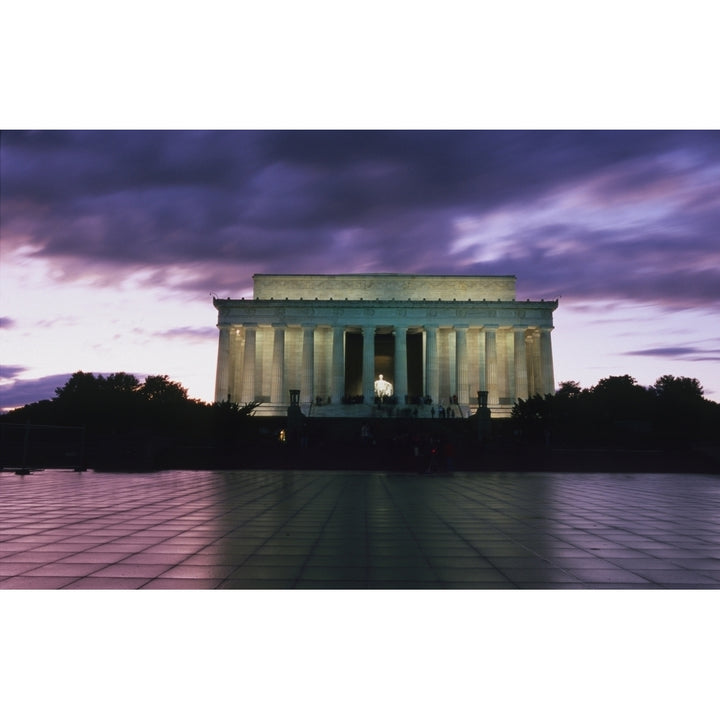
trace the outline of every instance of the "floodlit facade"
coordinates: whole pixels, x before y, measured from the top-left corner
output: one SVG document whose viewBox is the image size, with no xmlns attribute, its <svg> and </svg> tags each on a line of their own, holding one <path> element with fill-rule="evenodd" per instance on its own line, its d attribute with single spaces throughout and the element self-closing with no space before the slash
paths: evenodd
<svg viewBox="0 0 720 720">
<path fill-rule="evenodd" d="M 301 409 L 308 416 L 366 416 L 388 414 L 429 417 L 438 413 L 465 418 L 477 409 L 479 391 L 487 391 L 488 406 L 493 416 L 508 416 L 516 399 L 555 392 L 551 337 L 556 301 L 516 301 L 514 276 L 433 276 L 386 274 L 350 274 L 346 275 L 254 275 L 254 299 L 217 299 L 219 338 L 215 399 L 239 403 L 260 402 L 257 414 L 286 415 L 290 389 L 298 389 Z"/>
</svg>

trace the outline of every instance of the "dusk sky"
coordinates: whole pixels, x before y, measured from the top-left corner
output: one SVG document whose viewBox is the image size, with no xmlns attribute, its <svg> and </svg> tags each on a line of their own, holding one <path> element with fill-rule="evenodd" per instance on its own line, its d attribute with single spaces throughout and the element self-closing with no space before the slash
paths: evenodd
<svg viewBox="0 0 720 720">
<path fill-rule="evenodd" d="M 699 378 L 708 399 L 720 400 L 720 132 L 640 131 L 239 131 L 205 132 L 127 131 L 3 132 L 0 138 L 0 335 L 2 346 L 1 407 L 8 408 L 46 398 L 74 372 L 164 374 L 186 386 L 191 397 L 213 400 L 217 344 L 216 313 L 210 296 L 251 297 L 253 273 L 382 273 L 516 275 L 518 299 L 559 299 L 553 341 L 556 381 L 573 380 L 588 388 L 607 375 L 629 374 L 646 386 L 665 373 Z"/>
</svg>

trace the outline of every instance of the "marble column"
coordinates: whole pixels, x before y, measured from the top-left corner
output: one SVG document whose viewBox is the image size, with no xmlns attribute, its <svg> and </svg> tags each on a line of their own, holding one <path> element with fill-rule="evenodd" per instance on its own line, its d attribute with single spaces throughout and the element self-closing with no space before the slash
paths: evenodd
<svg viewBox="0 0 720 720">
<path fill-rule="evenodd" d="M 285 346 L 285 324 L 273 324 L 274 332 L 271 374 L 271 394 L 270 403 L 277 404 L 287 403 L 287 399 L 284 394 L 285 392 L 284 384 Z"/>
<path fill-rule="evenodd" d="M 514 337 L 512 327 L 502 327 L 498 329 L 497 339 L 498 369 L 498 392 L 501 403 L 513 402 L 515 394 L 514 348 Z"/>
<path fill-rule="evenodd" d="M 426 342 L 426 394 L 431 397 L 433 403 L 437 404 L 440 400 L 439 395 L 439 368 L 437 348 L 437 334 L 438 330 L 437 326 L 425 326 Z"/>
<path fill-rule="evenodd" d="M 438 382 L 438 391 L 437 396 L 440 402 L 445 405 L 449 402 L 453 394 L 457 394 L 456 385 L 457 378 L 455 372 L 456 351 L 455 344 L 455 333 L 453 328 L 444 328 L 440 327 L 437 333 Z"/>
<path fill-rule="evenodd" d="M 308 403 L 313 402 L 314 398 L 314 333 L 315 329 L 314 325 L 304 325 L 303 328 L 301 377 L 300 398 L 300 403 Z"/>
<path fill-rule="evenodd" d="M 467 332 L 468 326 L 455 326 L 456 346 L 456 392 L 459 405 L 468 405 L 469 401 L 468 374 Z"/>
<path fill-rule="evenodd" d="M 553 363 L 551 340 L 551 328 L 541 328 L 540 333 L 541 370 L 542 374 L 543 394 L 553 394 L 555 390 Z"/>
<path fill-rule="evenodd" d="M 536 327 L 532 333 L 532 371 L 534 383 L 532 393 L 544 396 L 542 373 L 542 369 L 540 345 L 540 332 Z"/>
<path fill-rule="evenodd" d="M 479 331 L 478 338 L 478 375 L 476 378 L 478 385 L 477 390 L 487 391 L 486 362 L 486 337 L 484 329 Z"/>
<path fill-rule="evenodd" d="M 231 331 L 230 338 L 230 354 L 231 364 L 229 376 L 229 392 L 231 396 L 231 401 L 235 403 L 240 403 L 241 399 L 242 377 L 242 364 L 244 341 L 244 333 L 241 326 L 234 326 Z"/>
<path fill-rule="evenodd" d="M 486 355 L 486 371 L 488 398 L 488 405 L 497 405 L 499 401 L 497 367 L 497 332 L 496 328 L 486 328 L 485 333 Z"/>
<path fill-rule="evenodd" d="M 215 402 L 222 402 L 227 400 L 229 389 L 230 351 L 230 331 L 231 325 L 222 323 L 218 325 L 219 331 L 219 336 L 218 353 L 216 375 L 215 398 Z"/>
<path fill-rule="evenodd" d="M 362 379 L 362 386 L 364 401 L 366 403 L 374 403 L 375 363 L 375 326 L 366 326 L 362 328 L 363 340 L 363 356 Z"/>
<path fill-rule="evenodd" d="M 526 346 L 524 329 L 514 328 L 514 354 L 515 376 L 515 392 L 513 400 L 515 401 L 519 398 L 524 400 L 528 398 L 528 382 Z"/>
<path fill-rule="evenodd" d="M 535 358 L 536 346 L 534 331 L 530 330 L 526 336 L 527 377 L 528 385 L 528 397 L 533 397 L 538 391 L 537 387 Z"/>
<path fill-rule="evenodd" d="M 242 374 L 241 403 L 249 403 L 255 401 L 256 392 L 255 388 L 256 366 L 256 342 L 257 326 L 254 324 L 245 324 L 245 339 Z"/>
<path fill-rule="evenodd" d="M 394 389 L 394 393 L 397 397 L 400 404 L 405 404 L 408 391 L 407 364 L 407 327 L 403 326 L 396 326 L 394 331 L 395 337 L 395 355 L 394 364 L 395 368 Z"/>
<path fill-rule="evenodd" d="M 332 331 L 332 362 L 330 391 L 332 404 L 340 404 L 345 393 L 345 374 L 344 351 L 344 340 L 345 328 L 341 326 L 333 326 Z"/>
</svg>

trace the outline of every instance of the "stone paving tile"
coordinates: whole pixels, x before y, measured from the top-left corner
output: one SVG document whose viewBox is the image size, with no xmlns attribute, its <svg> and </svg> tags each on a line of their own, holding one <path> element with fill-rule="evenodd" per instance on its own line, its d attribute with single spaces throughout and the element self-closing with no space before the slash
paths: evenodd
<svg viewBox="0 0 720 720">
<path fill-rule="evenodd" d="M 267 543 L 256 550 L 254 554 L 261 556 L 288 555 L 304 556 L 309 554 L 312 550 L 312 546 L 301 545 L 297 546 L 290 543 L 275 544 Z"/>
<path fill-rule="evenodd" d="M 552 569 L 555 565 L 546 559 L 538 556 L 527 555 L 525 556 L 489 556 L 485 559 L 494 566 L 501 567 L 515 568 L 520 567 L 539 568 Z"/>
<path fill-rule="evenodd" d="M 218 587 L 219 583 L 218 579 L 206 578 L 168 578 L 163 577 L 149 581 L 140 588 L 146 590 L 203 590 L 214 589 Z"/>
<path fill-rule="evenodd" d="M 46 563 L 56 561 L 68 557 L 72 557 L 72 553 L 66 550 L 54 551 L 43 551 L 32 550 L 23 552 L 14 552 L 11 556 L 7 557 L 7 561 L 15 563 L 18 562 L 41 562 Z"/>
<path fill-rule="evenodd" d="M 573 576 L 585 582 L 592 583 L 636 583 L 639 585 L 647 584 L 648 580 L 643 576 L 618 567 L 612 568 L 587 568 L 574 568 L 570 571 Z"/>
<path fill-rule="evenodd" d="M 131 562 L 119 562 L 87 574 L 93 577 L 103 578 L 151 578 L 158 577 L 171 568 L 172 564 L 138 564 Z"/>
<path fill-rule="evenodd" d="M 615 559 L 609 558 L 607 559 L 594 556 L 592 557 L 566 557 L 554 558 L 552 562 L 555 566 L 565 569 L 572 570 L 573 568 L 598 569 L 606 569 L 611 570 L 619 567 Z"/>
<path fill-rule="evenodd" d="M 114 552 L 137 553 L 148 549 L 149 545 L 146 543 L 139 543 L 122 540 L 105 543 L 100 545 L 91 546 L 89 549 L 95 549 L 99 551 Z"/>
<path fill-rule="evenodd" d="M 123 556 L 127 561 L 131 561 L 138 564 L 166 564 L 170 563 L 175 564 L 186 561 L 192 555 L 186 552 L 156 552 L 153 550 L 150 550 Z"/>
<path fill-rule="evenodd" d="M 510 584 L 512 582 L 506 573 L 499 569 L 493 568 L 467 568 L 445 567 L 438 567 L 434 569 L 435 575 L 439 580 L 449 583 L 462 582 L 462 583 L 475 582 L 487 583 L 488 582 L 502 582 Z"/>
<path fill-rule="evenodd" d="M 66 563 L 53 563 L 29 570 L 22 574 L 27 577 L 36 576 L 62 577 L 73 578 L 80 578 L 98 571 L 107 566 L 105 563 Z"/>
<path fill-rule="evenodd" d="M 626 569 L 635 570 L 678 570 L 679 566 L 673 561 L 666 559 L 654 557 L 643 557 L 639 558 L 623 558 L 619 564 Z"/>
<path fill-rule="evenodd" d="M 720 571 L 720 558 L 704 557 L 671 556 L 672 562 L 679 566 L 684 568 L 704 571 L 709 570 Z"/>
<path fill-rule="evenodd" d="M 577 580 L 569 582 L 564 581 L 553 582 L 545 581 L 539 582 L 529 581 L 515 582 L 515 588 L 522 590 L 575 590 L 587 588 L 587 585 Z M 637 589 L 637 586 L 625 586 L 623 587 Z"/>
<path fill-rule="evenodd" d="M 138 589 L 144 586 L 148 582 L 148 578 L 110 577 L 100 577 L 92 576 L 82 578 L 63 586 L 63 589 L 79 589 L 112 590 Z"/>
<path fill-rule="evenodd" d="M 200 549 L 195 551 L 193 555 L 211 554 L 219 552 L 231 553 L 240 555 L 253 552 L 263 546 L 263 541 L 261 540 L 250 542 L 242 542 L 223 540 L 219 540 L 207 544 Z"/>
<path fill-rule="evenodd" d="M 575 571 L 567 571 L 557 568 L 523 567 L 510 567 L 510 568 L 499 566 L 498 569 L 507 579 L 519 586 L 528 583 L 540 583 L 544 582 L 557 583 L 580 583 L 581 579 L 575 575 Z"/>
<path fill-rule="evenodd" d="M 603 550 L 602 555 L 603 558 L 612 559 L 617 559 L 619 563 L 624 563 L 625 559 L 634 558 L 646 558 L 650 556 L 648 553 L 641 550 L 630 548 L 612 548 L 610 549 Z"/>
<path fill-rule="evenodd" d="M 33 541 L 27 542 L 23 540 L 14 540 L 10 541 L 2 542 L 3 551 L 13 553 L 30 549 L 36 549 L 37 547 L 47 545 L 43 540 L 43 542 Z"/>
<path fill-rule="evenodd" d="M 63 563 L 94 563 L 111 564 L 129 558 L 132 554 L 125 552 L 106 552 L 99 550 L 91 550 L 93 549 L 64 556 Z"/>
<path fill-rule="evenodd" d="M 289 590 L 295 588 L 295 579 L 285 579 L 281 580 L 273 579 L 264 579 L 254 578 L 250 579 L 232 578 L 221 583 L 217 588 L 224 589 L 263 590 L 268 590 L 272 589 L 279 590 L 284 589 Z M 321 583 L 317 583 L 314 589 L 323 589 L 328 586 Z"/>
<path fill-rule="evenodd" d="M 167 570 L 159 576 L 159 579 L 205 579 L 212 578 L 222 580 L 228 577 L 236 568 L 231 565 L 209 565 L 201 566 L 181 564 Z"/>
<path fill-rule="evenodd" d="M 5 559 L 7 558 L 8 559 L 20 553 L 25 552 L 22 550 L 11 550 L 13 551 L 1 552 L 0 553 L 0 562 Z"/>
<path fill-rule="evenodd" d="M 46 562 L 38 561 L 20 562 L 0 561 L 0 577 L 8 578 L 23 574 L 36 568 L 45 566 Z"/>
<path fill-rule="evenodd" d="M 526 549 L 520 545 L 509 545 L 505 546 L 495 545 L 477 545 L 475 548 L 475 552 L 483 556 L 494 557 L 492 558 L 505 557 L 512 558 L 521 556 L 529 557 L 533 557 L 534 555 L 528 552 L 522 552 Z"/>
<path fill-rule="evenodd" d="M 49 576 L 37 577 L 33 577 L 25 575 L 14 576 L 0 581 L 0 590 L 18 589 L 31 590 L 50 589 L 52 590 L 61 589 L 67 586 L 71 579 L 67 577 L 55 577 Z"/>
<path fill-rule="evenodd" d="M 620 590 L 625 589 L 629 590 L 650 589 L 667 589 L 657 585 L 639 585 L 636 583 L 624 583 L 602 582 L 583 582 L 581 588 L 589 590 Z"/>
<path fill-rule="evenodd" d="M 718 583 L 711 577 L 694 571 L 681 569 L 636 569 L 637 574 L 642 576 L 646 581 L 663 586 L 681 583 L 686 584 L 693 583 L 700 586 Z"/>
<path fill-rule="evenodd" d="M 484 568 L 492 568 L 490 560 L 476 555 L 474 557 L 464 556 L 434 556 L 427 556 L 428 563 L 433 567 L 456 568 L 456 569 L 467 568 L 473 568 L 477 569 Z"/>
<path fill-rule="evenodd" d="M 205 547 L 207 543 L 175 543 L 170 541 L 163 543 L 150 545 L 140 552 L 146 553 L 175 555 L 189 555 Z"/>
<path fill-rule="evenodd" d="M 300 573 L 298 579 L 303 581 L 308 580 L 330 582 L 338 581 L 343 582 L 366 582 L 367 574 L 367 568 L 361 568 L 341 566 L 312 566 L 308 565 L 303 568 Z M 402 568 L 395 568 L 391 571 L 397 576 L 403 577 L 406 573 L 410 573 L 414 576 L 418 576 L 423 577 L 427 575 L 427 579 L 434 580 L 435 576 L 428 572 L 414 568 L 406 570 Z M 379 573 L 384 569 L 381 568 L 372 568 Z"/>
<path fill-rule="evenodd" d="M 290 567 L 302 567 L 307 560 L 307 556 L 291 555 L 272 555 L 266 556 L 252 555 L 235 564 L 236 567 L 244 566 L 263 567 L 281 566 Z"/>
<path fill-rule="evenodd" d="M 531 473 L 460 473 L 431 476 L 373 473 L 233 471 L 223 472 L 170 471 L 146 476 L 98 473 L 76 474 L 48 471 L 26 483 L 4 476 L 0 496 L 0 588 L 274 589 L 428 589 L 720 588 L 720 477 L 706 476 Z"/>
<path fill-rule="evenodd" d="M 475 558 L 479 556 L 479 552 L 473 547 L 459 543 L 453 546 L 444 545 L 439 547 L 433 546 L 423 541 L 420 545 L 423 552 L 429 557 L 453 557 L 458 558 L 462 557 L 469 558 Z"/>
<path fill-rule="evenodd" d="M 368 567 L 368 561 L 366 557 L 360 556 L 350 559 L 343 557 L 319 556 L 312 556 L 299 567 L 334 567 L 363 568 Z"/>
<path fill-rule="evenodd" d="M 448 590 L 453 589 L 458 590 L 513 589 L 515 585 L 505 582 L 501 583 L 495 582 L 466 582 L 456 583 L 450 580 L 441 580 L 436 582 L 425 582 L 422 586 L 422 590 Z M 414 590 L 418 588 L 417 583 L 398 580 L 388 580 L 381 582 L 372 582 L 368 583 L 368 587 L 372 590 Z"/>
<path fill-rule="evenodd" d="M 297 566 L 251 566 L 245 565 L 232 571 L 228 578 L 234 580 L 273 580 L 294 581 L 300 573 L 301 568 Z"/>
<path fill-rule="evenodd" d="M 591 559 L 597 557 L 597 555 L 586 550 L 574 547 L 568 548 L 549 548 L 541 547 L 541 551 L 544 557 L 551 558 L 582 558 Z M 611 557 L 609 554 L 607 557 Z"/>
</svg>

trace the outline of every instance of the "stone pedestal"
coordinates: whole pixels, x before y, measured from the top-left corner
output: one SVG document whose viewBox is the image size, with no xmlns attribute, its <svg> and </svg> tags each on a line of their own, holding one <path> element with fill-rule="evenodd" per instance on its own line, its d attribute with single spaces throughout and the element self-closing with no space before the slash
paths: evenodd
<svg viewBox="0 0 720 720">
<path fill-rule="evenodd" d="M 305 428 L 305 417 L 301 410 L 299 401 L 300 399 L 300 389 L 289 389 L 290 399 L 290 404 L 287 410 L 287 442 L 294 446 L 301 446 Z"/>
<path fill-rule="evenodd" d="M 477 439 L 482 444 L 487 443 L 491 435 L 491 412 L 488 406 L 488 391 L 477 391 L 478 403 L 478 410 L 476 414 Z"/>
</svg>

